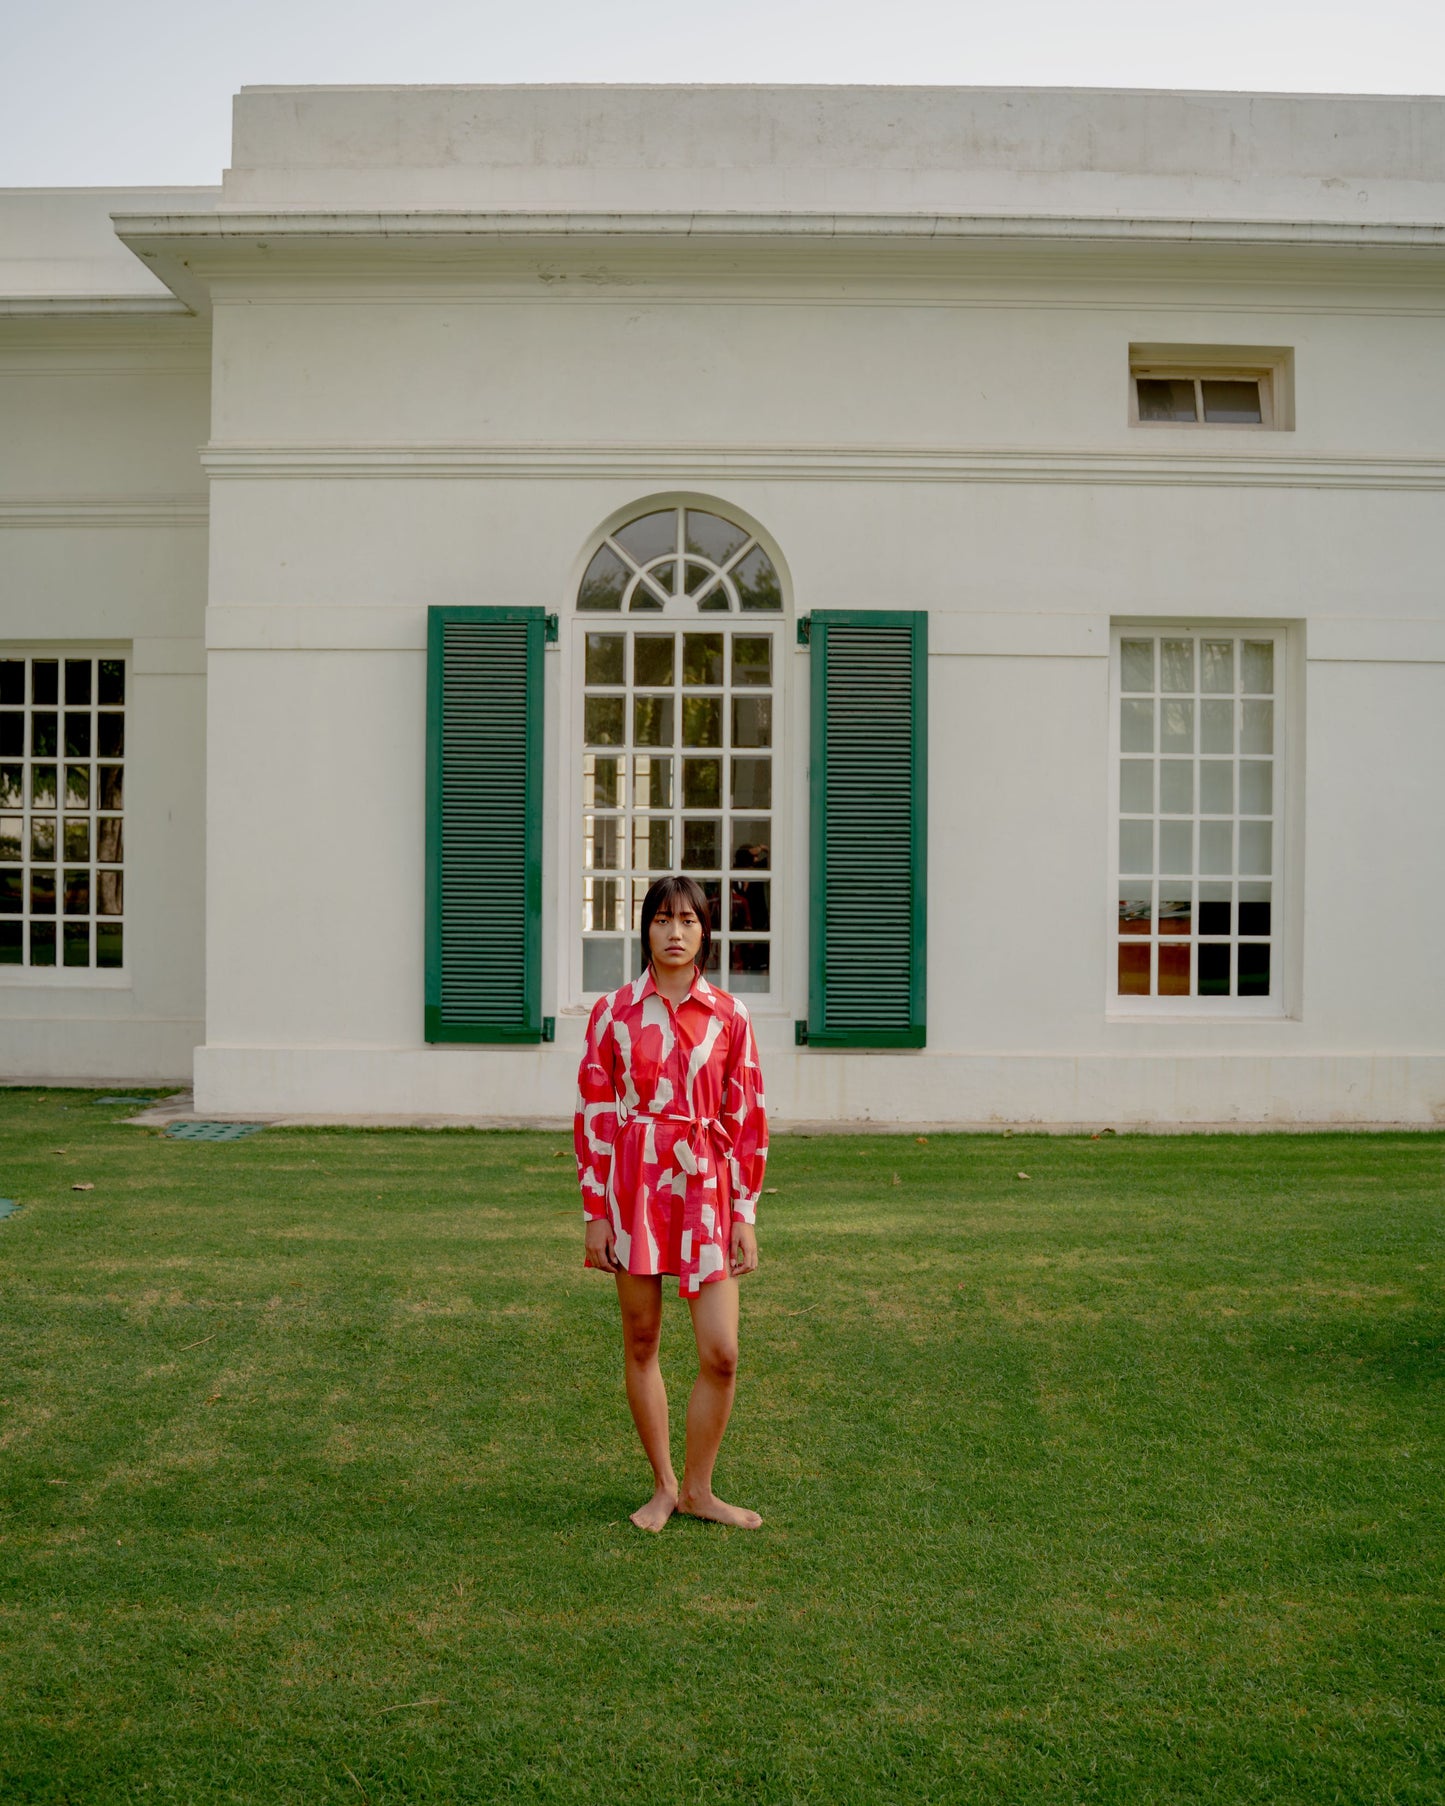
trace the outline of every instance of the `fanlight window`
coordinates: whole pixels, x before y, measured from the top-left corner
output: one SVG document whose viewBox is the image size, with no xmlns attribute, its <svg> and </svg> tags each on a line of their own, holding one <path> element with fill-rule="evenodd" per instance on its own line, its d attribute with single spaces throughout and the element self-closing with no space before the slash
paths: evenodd
<svg viewBox="0 0 1445 1806">
<path fill-rule="evenodd" d="M 718 613 L 777 612 L 782 608 L 781 588 L 775 567 L 764 549 L 747 529 L 715 513 L 684 507 L 671 507 L 639 515 L 610 534 L 589 563 L 579 588 L 578 610 L 599 611 L 662 612 L 670 607 Z"/>
</svg>

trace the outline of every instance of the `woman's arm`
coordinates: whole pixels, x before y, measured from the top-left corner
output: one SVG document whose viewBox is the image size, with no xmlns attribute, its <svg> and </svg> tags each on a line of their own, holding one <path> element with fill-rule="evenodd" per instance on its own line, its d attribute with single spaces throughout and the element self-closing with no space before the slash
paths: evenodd
<svg viewBox="0 0 1445 1806">
<path fill-rule="evenodd" d="M 735 1001 L 736 1013 L 731 1026 L 724 1071 L 723 1116 L 731 1136 L 732 1150 L 729 1158 L 733 1217 L 732 1271 L 735 1275 L 752 1270 L 757 1264 L 756 1242 L 753 1230 L 765 1172 L 768 1149 L 766 1109 L 762 1076 L 750 1019 L 745 1007 Z"/>
<path fill-rule="evenodd" d="M 609 998 L 604 997 L 595 1005 L 589 1019 L 583 1056 L 579 1068 L 577 1105 L 574 1120 L 574 1142 L 586 1229 L 587 1263 L 609 1271 L 617 1271 L 613 1233 L 606 1206 L 618 1122 L 616 1073 L 617 1049 Z"/>
</svg>

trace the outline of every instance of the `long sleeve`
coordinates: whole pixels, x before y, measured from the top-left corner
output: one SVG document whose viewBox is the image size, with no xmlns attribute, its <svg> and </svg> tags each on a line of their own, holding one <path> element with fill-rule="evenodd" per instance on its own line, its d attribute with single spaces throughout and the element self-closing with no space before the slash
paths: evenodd
<svg viewBox="0 0 1445 1806">
<path fill-rule="evenodd" d="M 578 1076 L 578 1098 L 574 1123 L 574 1142 L 585 1220 L 598 1220 L 606 1214 L 606 1203 L 618 1122 L 617 1049 L 610 998 L 602 997 L 593 1008 L 587 1027 L 586 1042 Z"/>
<path fill-rule="evenodd" d="M 766 1108 L 763 1081 L 750 1019 L 745 1007 L 738 1002 L 731 1029 L 724 1071 L 722 1113 L 732 1141 L 730 1168 L 733 1213 L 747 1224 L 755 1224 L 758 1201 L 762 1188 L 768 1151 Z"/>
</svg>

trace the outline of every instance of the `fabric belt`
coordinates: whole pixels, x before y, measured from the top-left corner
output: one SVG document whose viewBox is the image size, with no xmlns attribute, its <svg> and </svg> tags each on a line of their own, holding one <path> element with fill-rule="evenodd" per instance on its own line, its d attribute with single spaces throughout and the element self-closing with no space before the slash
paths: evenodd
<svg viewBox="0 0 1445 1806">
<path fill-rule="evenodd" d="M 715 1222 L 720 1222 L 721 1187 L 715 1178 L 711 1189 L 706 1185 L 710 1160 L 719 1168 L 732 1152 L 733 1142 L 721 1119 L 670 1113 L 630 1112 L 623 1123 L 654 1122 L 685 1126 L 689 1133 L 676 1139 L 672 1151 L 672 1179 L 680 1175 L 684 1181 L 679 1293 L 684 1296 L 698 1294 L 701 1285 L 700 1252 L 703 1239 L 702 1211 L 710 1196 L 715 1214 Z M 723 1250 L 725 1264 L 728 1257 L 727 1249 Z"/>
</svg>

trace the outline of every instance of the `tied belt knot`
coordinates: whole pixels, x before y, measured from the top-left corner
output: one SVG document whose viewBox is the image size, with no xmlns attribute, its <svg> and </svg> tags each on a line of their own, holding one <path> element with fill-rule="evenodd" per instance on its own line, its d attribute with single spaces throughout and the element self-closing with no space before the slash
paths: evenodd
<svg viewBox="0 0 1445 1806">
<path fill-rule="evenodd" d="M 688 1133 L 678 1136 L 672 1146 L 672 1170 L 664 1178 L 683 1179 L 683 1220 L 679 1282 L 680 1295 L 698 1294 L 702 1281 L 700 1258 L 703 1244 L 716 1246 L 715 1235 L 703 1237 L 703 1208 L 711 1201 L 715 1230 L 720 1218 L 716 1170 L 732 1152 L 732 1139 L 720 1118 L 691 1116 L 683 1113 L 634 1111 L 629 1113 L 625 1122 L 662 1123 L 685 1127 Z M 708 1185 L 709 1162 L 713 1162 L 712 1183 Z M 726 1273 L 727 1254 L 723 1251 L 723 1269 Z"/>
</svg>

